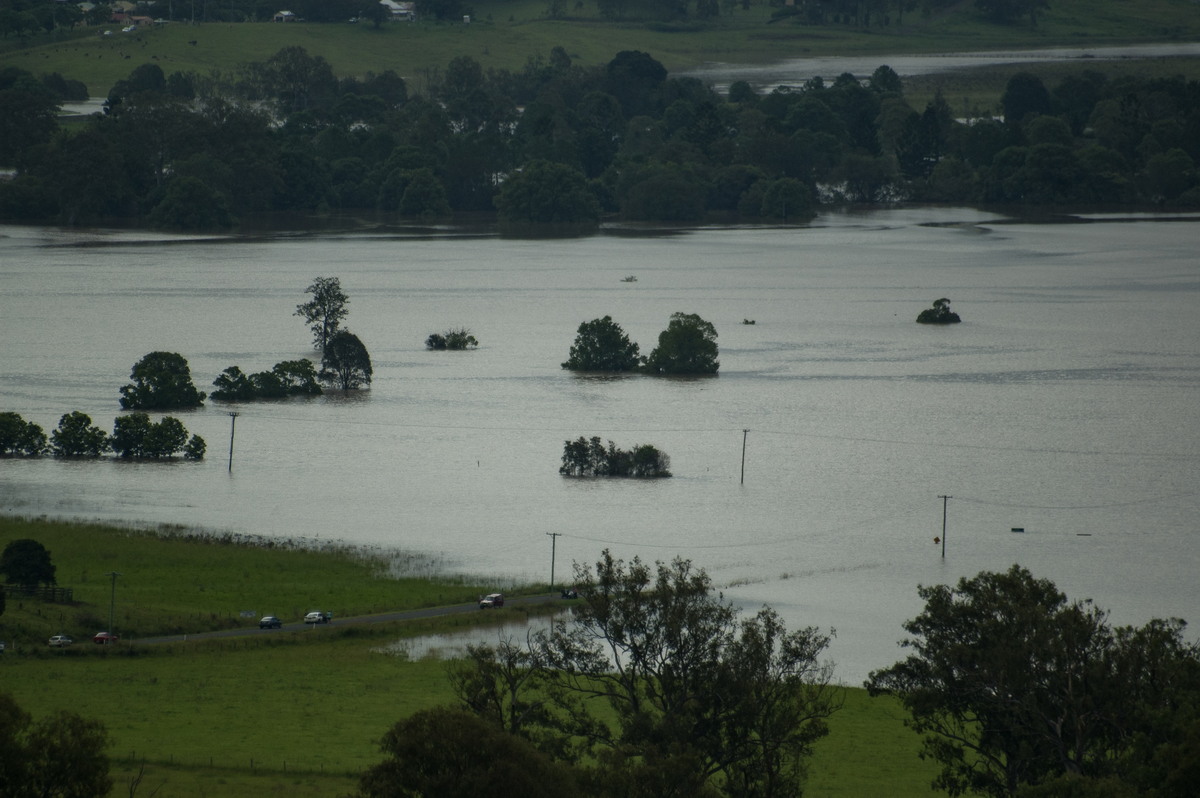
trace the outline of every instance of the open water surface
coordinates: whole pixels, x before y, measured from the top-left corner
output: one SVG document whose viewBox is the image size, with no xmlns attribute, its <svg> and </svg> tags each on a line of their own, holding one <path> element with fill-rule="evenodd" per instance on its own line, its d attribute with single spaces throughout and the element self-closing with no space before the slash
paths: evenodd
<svg viewBox="0 0 1200 798">
<path fill-rule="evenodd" d="M 569 581 L 571 562 L 592 562 L 606 546 L 621 558 L 689 558 L 709 571 L 727 597 L 750 610 L 769 602 L 794 626 L 834 627 L 837 677 L 851 684 L 900 657 L 901 623 L 921 609 L 915 588 L 1021 563 L 1076 598 L 1091 597 L 1123 624 L 1161 616 L 1200 617 L 1200 399 L 1200 217 L 1104 217 L 1031 224 L 968 209 L 900 209 L 822 216 L 809 226 L 642 231 L 618 228 L 577 240 L 525 241 L 447 229 L 229 239 L 0 226 L 0 406 L 53 431 L 62 414 L 79 409 L 110 430 L 131 366 L 150 350 L 179 351 L 203 390 L 230 364 L 249 372 L 313 354 L 304 321 L 292 314 L 313 277 L 337 276 L 350 299 L 347 325 L 371 351 L 376 379 L 368 391 L 278 403 L 206 406 L 175 415 L 209 442 L 209 457 L 200 463 L 0 459 L 0 513 L 177 525 L 286 538 L 316 538 L 415 551 L 447 569 L 497 581 L 549 580 L 554 532 L 557 582 Z M 715 379 L 577 375 L 560 369 L 580 323 L 608 314 L 648 353 L 675 311 L 698 313 L 718 328 L 721 368 Z M 656 481 L 566 480 L 557 473 L 564 440 L 596 434 L 624 448 L 649 442 L 671 455 L 675 477 Z M 475 352 L 427 352 L 427 335 L 466 325 L 482 343 Z M 951 328 L 916 325 L 916 314 L 944 295 L 964 320 Z M 942 534 L 943 495 L 949 495 L 945 558 L 934 538 Z M 230 409 L 239 411 L 229 470 Z"/>
</svg>

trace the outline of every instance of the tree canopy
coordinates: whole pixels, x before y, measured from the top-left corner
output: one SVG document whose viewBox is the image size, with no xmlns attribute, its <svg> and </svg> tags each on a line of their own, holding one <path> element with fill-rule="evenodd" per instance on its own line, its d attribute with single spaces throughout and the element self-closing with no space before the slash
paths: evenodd
<svg viewBox="0 0 1200 798">
<path fill-rule="evenodd" d="M 47 446 L 47 438 L 42 428 L 35 423 L 27 421 L 17 413 L 6 411 L 0 413 L 0 456 L 10 455 L 36 456 L 44 452 Z"/>
<path fill-rule="evenodd" d="M 0 798 L 28 798 L 32 796 L 50 796 L 58 798 L 85 798 L 108 795 L 112 787 L 106 750 L 107 734 L 102 724 L 67 711 L 36 720 L 22 709 L 8 693 L 0 692 Z"/>
<path fill-rule="evenodd" d="M 132 383 L 121 387 L 120 405 L 124 409 L 151 410 L 184 409 L 201 406 L 207 394 L 196 390 L 193 384 L 187 360 L 177 353 L 157 351 L 145 355 L 131 370 Z"/>
<path fill-rule="evenodd" d="M 50 552 L 38 541 L 31 539 L 18 539 L 7 544 L 0 556 L 0 572 L 8 582 L 22 586 L 49 585 L 56 585 L 56 568 L 52 561 Z"/>
<path fill-rule="evenodd" d="M 347 316 L 349 299 L 342 289 L 338 277 L 317 277 L 306 290 L 312 297 L 309 301 L 298 305 L 295 314 L 301 317 L 308 323 L 313 334 L 313 348 L 321 352 L 325 349 L 331 337 L 339 331 L 342 322 Z"/>
<path fill-rule="evenodd" d="M 51 451 L 57 457 L 98 457 L 108 450 L 110 446 L 107 434 L 101 429 L 93 425 L 90 416 L 79 411 L 74 411 L 62 416 L 58 427 L 51 433 Z"/>
<path fill-rule="evenodd" d="M 621 450 L 610 440 L 606 448 L 599 437 L 586 438 L 582 436 L 576 440 L 565 442 L 559 473 L 565 476 L 598 476 L 648 478 L 670 477 L 670 457 L 650 444 L 635 445 L 631 450 Z"/>
<path fill-rule="evenodd" d="M 1091 795 L 1144 794 L 1143 789 L 1160 789 L 1183 776 L 1189 766 L 1172 757 L 1154 763 L 1154 751 L 1166 746 L 1195 748 L 1195 734 L 1200 725 L 1200 648 L 1182 641 L 1183 621 L 1154 620 L 1141 627 L 1111 627 L 1106 614 L 1087 601 L 1071 601 L 1051 583 L 1015 565 L 1006 572 L 984 572 L 956 584 L 918 588 L 926 607 L 903 627 L 912 637 L 902 644 L 914 652 L 902 661 L 871 674 L 866 686 L 873 693 L 898 695 L 911 717 L 909 725 L 924 737 L 923 752 L 942 766 L 933 786 L 954 795 L 977 794 L 1004 798 L 1041 786 L 1046 792 L 1028 791 L 1028 795 Z M 1075 792 L 1059 792 L 1076 779 Z"/>
<path fill-rule="evenodd" d="M 370 384 L 373 372 L 371 361 L 367 350 L 358 337 L 346 330 L 339 330 L 330 338 L 325 347 L 319 378 L 324 382 L 346 390 L 356 389 Z"/>
<path fill-rule="evenodd" d="M 578 768 L 584 794 L 649 798 L 668 796 L 794 796 L 800 794 L 805 763 L 813 743 L 827 733 L 826 720 L 840 705 L 830 683 L 832 667 L 819 660 L 830 638 L 812 627 L 788 633 L 775 613 L 767 608 L 744 618 L 715 591 L 707 574 L 684 559 L 650 566 L 636 559 L 626 564 L 606 551 L 593 568 L 575 565 L 574 581 L 581 601 L 573 606 L 571 621 L 556 621 L 549 632 L 539 634 L 525 646 L 476 647 L 452 675 L 463 706 Z"/>
<path fill-rule="evenodd" d="M 613 321 L 612 316 L 606 316 L 580 324 L 574 343 L 570 348 L 568 360 L 562 364 L 562 368 L 577 371 L 622 372 L 636 370 L 640 364 L 638 343 L 631 341 L 620 325 Z"/>
<path fill-rule="evenodd" d="M 713 325 L 696 314 L 676 312 L 671 317 L 667 329 L 660 333 L 657 346 L 647 358 L 645 366 L 648 372 L 658 374 L 716 374 L 719 368 L 717 339 L 717 331 Z"/>
<path fill-rule="evenodd" d="M 946 298 L 939 298 L 933 302 L 932 307 L 924 310 L 917 316 L 917 322 L 923 324 L 950 324 L 962 322 L 960 316 L 950 310 L 950 300 Z"/>
</svg>

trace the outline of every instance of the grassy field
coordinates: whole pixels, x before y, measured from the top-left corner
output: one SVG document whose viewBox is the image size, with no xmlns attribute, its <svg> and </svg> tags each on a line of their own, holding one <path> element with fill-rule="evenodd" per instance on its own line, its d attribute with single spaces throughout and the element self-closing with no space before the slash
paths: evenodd
<svg viewBox="0 0 1200 798">
<path fill-rule="evenodd" d="M 0 657 L 0 686 L 36 717 L 64 709 L 102 721 L 108 730 L 116 795 L 130 794 L 130 784 L 144 766 L 138 793 L 187 798 L 216 795 L 226 798 L 337 796 L 353 791 L 357 773 L 379 760 L 377 741 L 393 723 L 417 710 L 453 701 L 442 662 L 394 653 L 397 641 L 515 618 L 520 608 L 366 627 L 315 627 L 303 632 L 273 631 L 247 637 L 145 647 L 77 645 L 65 650 L 49 650 L 44 639 L 62 628 L 80 638 L 96 625 L 70 626 L 75 613 L 96 618 L 107 614 L 111 586 L 105 572 L 120 570 L 115 613 L 120 631 L 135 616 L 147 635 L 194 619 L 200 627 L 256 624 L 233 609 L 278 593 L 307 591 L 296 607 L 329 606 L 346 615 L 378 609 L 453 603 L 474 598 L 482 588 L 458 583 L 387 576 L 403 558 L 330 546 L 320 551 L 207 542 L 172 529 L 167 537 L 101 526 L 0 519 L 0 549 L 13 539 L 31 537 L 50 549 L 62 586 L 74 587 L 78 605 L 66 608 L 12 597 L 0 621 L 0 639 L 18 642 Z M 833 717 L 831 734 L 817 745 L 807 794 L 835 798 L 870 795 L 926 796 L 933 769 L 917 758 L 918 738 L 904 728 L 898 704 L 847 688 L 844 709 Z"/>
<path fill-rule="evenodd" d="M 470 55 L 487 68 L 520 69 L 530 56 L 543 55 L 560 45 L 583 65 L 604 64 L 620 49 L 646 50 L 673 71 L 712 61 L 760 62 L 800 56 L 964 51 L 1068 45 L 1093 46 L 1140 41 L 1193 41 L 1200 37 L 1200 5 L 1188 0 L 1053 0 L 1035 30 L 1026 24 L 998 25 L 980 19 L 970 0 L 957 4 L 955 12 L 924 19 L 918 12 L 905 15 L 904 23 L 861 29 L 843 25 L 805 26 L 789 20 L 771 22 L 772 6 L 758 2 L 713 22 L 674 25 L 602 22 L 590 4 L 580 5 L 567 20 L 548 20 L 543 0 L 480 0 L 471 24 L 387 23 L 378 30 L 367 24 L 171 23 L 160 28 L 102 37 L 100 28 L 53 37 L 0 42 L 0 67 L 14 65 L 36 73 L 56 72 L 85 82 L 94 96 L 105 96 L 112 85 L 141 63 L 157 63 L 167 72 L 228 72 L 247 62 L 261 61 L 285 46 L 297 45 L 325 58 L 342 77 L 393 68 L 419 92 L 431 71 L 443 68 L 454 55 Z"/>
</svg>

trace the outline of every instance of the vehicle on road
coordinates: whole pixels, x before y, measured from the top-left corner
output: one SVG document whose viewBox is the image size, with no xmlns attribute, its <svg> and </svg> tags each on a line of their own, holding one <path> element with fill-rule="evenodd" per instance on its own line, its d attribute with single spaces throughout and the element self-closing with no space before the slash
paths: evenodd
<svg viewBox="0 0 1200 798">
<path fill-rule="evenodd" d="M 102 645 L 115 643 L 119 641 L 119 636 L 113 633 L 106 631 L 100 631 L 92 638 L 94 643 Z"/>
<path fill-rule="evenodd" d="M 309 624 L 322 624 L 329 623 L 332 619 L 332 613 L 321 611 L 312 611 L 307 614 L 304 619 L 304 623 Z"/>
<path fill-rule="evenodd" d="M 260 619 L 259 625 L 261 629 L 277 629 L 282 627 L 282 621 L 278 617 L 271 615 L 267 615 Z"/>
<path fill-rule="evenodd" d="M 48 645 L 51 647 L 66 647 L 71 645 L 75 641 L 70 636 L 59 634 L 49 638 Z"/>
<path fill-rule="evenodd" d="M 498 608 L 504 606 L 504 596 L 500 593 L 494 593 L 484 596 L 479 602 L 479 609 Z"/>
</svg>

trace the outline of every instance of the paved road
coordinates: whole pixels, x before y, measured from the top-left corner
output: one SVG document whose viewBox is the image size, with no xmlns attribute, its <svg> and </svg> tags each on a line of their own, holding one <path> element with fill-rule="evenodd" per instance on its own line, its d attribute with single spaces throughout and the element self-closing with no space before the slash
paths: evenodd
<svg viewBox="0 0 1200 798">
<path fill-rule="evenodd" d="M 336 626 L 358 625 L 430 618 L 456 614 L 480 612 L 477 603 L 463 604 L 340 618 L 336 616 L 329 625 Z M 301 621 L 286 623 L 279 629 L 259 629 L 255 618 L 253 627 L 241 628 L 193 634 L 176 635 L 139 639 L 128 641 L 135 645 L 143 645 L 239 637 L 277 633 L 283 631 L 301 631 L 324 626 L 306 624 Z M 506 607 L 563 601 L 558 595 L 546 594 L 534 596 L 507 598 Z M 495 611 L 504 612 L 503 608 Z"/>
</svg>

